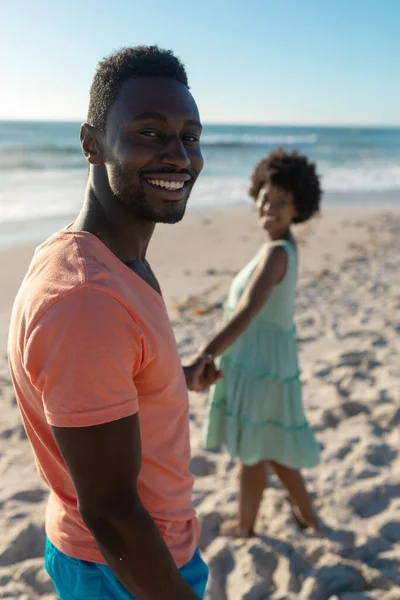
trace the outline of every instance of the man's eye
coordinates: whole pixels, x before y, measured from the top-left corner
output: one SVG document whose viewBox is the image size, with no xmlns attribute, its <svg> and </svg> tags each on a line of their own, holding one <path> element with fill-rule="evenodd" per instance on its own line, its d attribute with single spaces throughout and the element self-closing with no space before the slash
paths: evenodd
<svg viewBox="0 0 400 600">
<path fill-rule="evenodd" d="M 139 132 L 143 135 L 147 137 L 155 138 L 159 136 L 160 135 L 156 132 L 152 130 L 143 130 Z"/>
<path fill-rule="evenodd" d="M 200 141 L 198 136 L 193 135 L 187 135 L 182 137 L 185 142 L 193 143 L 197 143 Z"/>
</svg>

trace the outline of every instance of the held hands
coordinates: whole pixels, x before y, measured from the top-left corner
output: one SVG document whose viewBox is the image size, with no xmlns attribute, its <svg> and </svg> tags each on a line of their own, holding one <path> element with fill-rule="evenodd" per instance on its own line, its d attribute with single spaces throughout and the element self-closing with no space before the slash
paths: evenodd
<svg viewBox="0 0 400 600">
<path fill-rule="evenodd" d="M 215 383 L 219 379 L 222 377 L 222 372 L 216 368 L 214 361 L 211 355 L 205 354 L 200 354 L 195 358 L 191 364 L 183 367 L 185 375 L 187 387 L 191 391 L 201 392 L 205 390 Z"/>
</svg>

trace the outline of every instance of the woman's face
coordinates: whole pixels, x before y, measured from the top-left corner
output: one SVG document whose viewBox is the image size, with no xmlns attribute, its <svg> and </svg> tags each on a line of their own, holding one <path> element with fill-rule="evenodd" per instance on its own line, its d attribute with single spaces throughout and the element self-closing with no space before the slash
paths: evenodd
<svg viewBox="0 0 400 600">
<path fill-rule="evenodd" d="M 269 233 L 271 237 L 278 238 L 285 234 L 298 214 L 295 204 L 293 194 L 289 191 L 281 187 L 264 185 L 260 190 L 257 200 L 256 205 L 261 225 L 265 231 Z"/>
</svg>

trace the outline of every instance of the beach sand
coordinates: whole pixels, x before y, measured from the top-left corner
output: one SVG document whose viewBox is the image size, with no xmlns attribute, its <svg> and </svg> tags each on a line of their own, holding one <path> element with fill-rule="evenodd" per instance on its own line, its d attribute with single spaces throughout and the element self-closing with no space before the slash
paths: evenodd
<svg viewBox="0 0 400 600">
<path fill-rule="evenodd" d="M 298 228 L 300 263 L 297 326 L 306 413 L 322 448 L 322 465 L 304 473 L 324 525 L 320 533 L 300 532 L 294 524 L 285 494 L 273 477 L 265 493 L 255 539 L 233 541 L 218 535 L 222 521 L 235 513 L 237 498 L 236 480 L 237 466 L 225 452 L 207 454 L 200 448 L 206 396 L 191 394 L 192 470 L 196 477 L 193 499 L 203 525 L 200 547 L 211 570 L 206 600 L 325 600 L 400 599 L 400 211 L 393 209 L 342 208 L 329 210 L 313 222 Z M 204 214 L 189 214 L 181 225 L 158 227 L 149 256 L 162 286 L 183 360 L 187 360 L 220 324 L 223 303 L 232 277 L 254 254 L 262 240 L 253 211 L 244 207 Z M 36 473 L 32 455 L 21 424 L 7 368 L 6 339 L 11 304 L 32 255 L 32 246 L 0 251 L 1 298 L 0 303 L 0 509 L 0 598 L 31 600 L 56 598 L 43 567 L 44 515 L 47 491 Z"/>
</svg>

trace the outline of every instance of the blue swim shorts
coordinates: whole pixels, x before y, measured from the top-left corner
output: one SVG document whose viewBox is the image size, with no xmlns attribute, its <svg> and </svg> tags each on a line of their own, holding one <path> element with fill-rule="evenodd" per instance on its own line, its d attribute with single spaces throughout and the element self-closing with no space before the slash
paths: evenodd
<svg viewBox="0 0 400 600">
<path fill-rule="evenodd" d="M 84 561 L 66 555 L 60 551 L 46 537 L 45 560 L 45 567 L 52 580 L 56 591 L 60 600 L 134 600 L 134 598 L 124 587 L 115 576 L 110 568 L 106 565 Z M 180 569 L 180 573 L 201 599 L 203 598 L 208 577 L 208 568 L 202 559 L 197 549 L 195 553 L 189 562 Z"/>
</svg>

